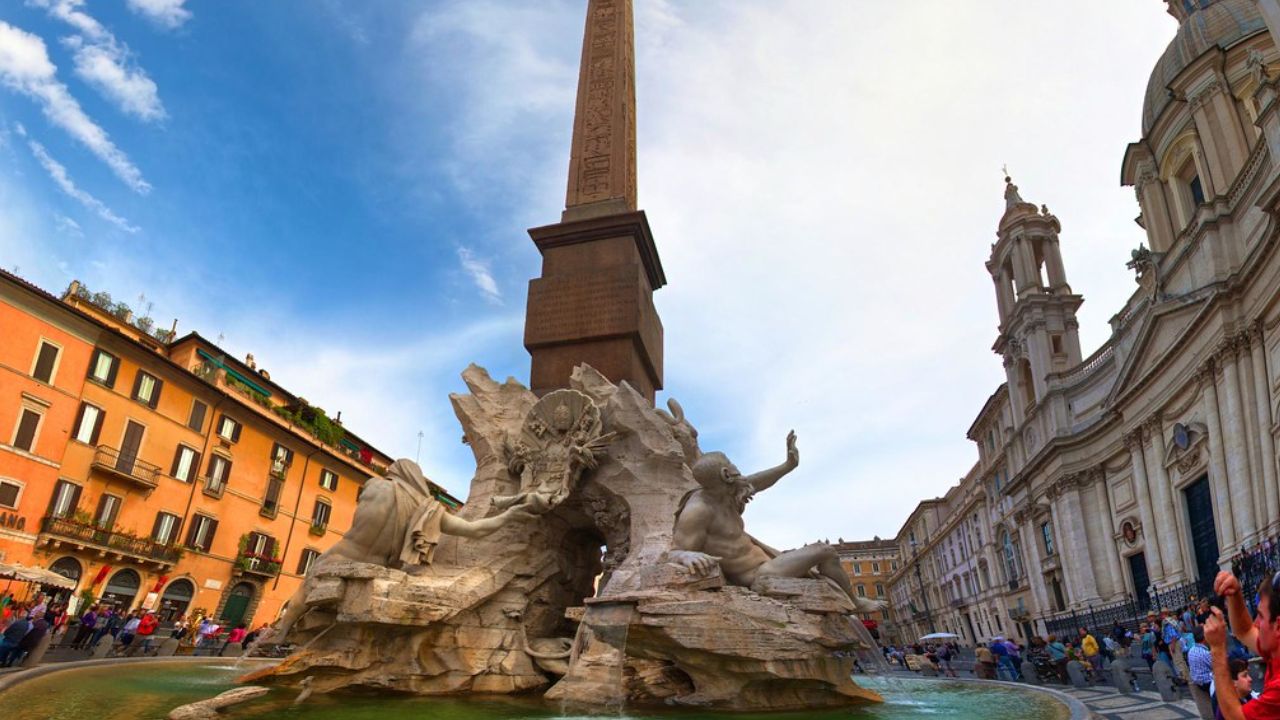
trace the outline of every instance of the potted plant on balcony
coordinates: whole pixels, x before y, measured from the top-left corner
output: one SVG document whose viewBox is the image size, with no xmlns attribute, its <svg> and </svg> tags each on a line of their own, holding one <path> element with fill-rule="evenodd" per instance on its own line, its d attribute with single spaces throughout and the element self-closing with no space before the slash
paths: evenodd
<svg viewBox="0 0 1280 720">
<path fill-rule="evenodd" d="M 327 525 L 321 524 L 312 524 L 309 530 L 310 534 L 317 536 L 322 536 L 326 533 Z"/>
</svg>

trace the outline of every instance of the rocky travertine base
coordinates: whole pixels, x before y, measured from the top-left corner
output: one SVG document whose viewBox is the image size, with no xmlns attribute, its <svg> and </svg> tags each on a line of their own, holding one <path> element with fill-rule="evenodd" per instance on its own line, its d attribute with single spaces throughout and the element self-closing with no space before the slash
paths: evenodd
<svg viewBox="0 0 1280 720">
<path fill-rule="evenodd" d="M 327 557 L 317 563 L 305 602 L 307 609 L 289 636 L 301 649 L 275 668 L 244 679 L 295 684 L 308 677 L 318 693 L 352 686 L 425 694 L 514 693 L 549 689 L 547 699 L 590 706 L 694 704 L 731 709 L 764 710 L 836 705 L 880 699 L 851 681 L 852 651 L 870 648 L 848 597 L 826 580 L 765 578 L 750 589 L 726 586 L 718 572 L 701 578 L 666 560 L 679 499 L 697 486 L 688 467 L 697 452 L 696 431 L 681 417 L 664 416 L 626 383 L 617 386 L 586 365 L 573 374 L 572 387 L 598 405 L 604 432 L 615 438 L 562 504 L 542 516 L 505 527 L 484 539 L 462 540 L 446 535 L 435 551 L 433 564 L 408 572 Z M 514 380 L 498 383 L 474 365 L 462 375 L 471 393 L 450 398 L 478 465 L 462 517 L 473 520 L 489 514 L 493 498 L 521 492 L 520 481 L 509 472 L 503 449 L 518 432 L 538 398 Z"/>
<path fill-rule="evenodd" d="M 823 579 L 762 578 L 753 589 L 724 586 L 718 575 L 691 583 L 681 582 L 682 569 L 666 563 L 644 572 L 654 588 L 588 600 L 579 636 L 584 647 L 567 675 L 547 693 L 547 698 L 577 704 L 662 702 L 746 710 L 779 710 L 842 705 L 855 700 L 880 701 L 878 694 L 859 687 L 851 679 L 853 651 L 863 648 L 849 598 Z"/>
</svg>

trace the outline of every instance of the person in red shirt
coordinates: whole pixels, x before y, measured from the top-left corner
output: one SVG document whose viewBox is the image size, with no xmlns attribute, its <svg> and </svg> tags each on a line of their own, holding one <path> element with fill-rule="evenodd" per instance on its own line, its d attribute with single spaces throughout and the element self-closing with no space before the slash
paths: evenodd
<svg viewBox="0 0 1280 720">
<path fill-rule="evenodd" d="M 1255 699 L 1243 707 L 1235 692 L 1217 692 L 1218 705 L 1224 720 L 1280 720 L 1280 572 L 1259 588 L 1258 612 L 1256 617 L 1250 617 L 1238 579 L 1229 572 L 1223 571 L 1216 577 L 1214 587 L 1216 593 L 1224 599 L 1234 636 L 1249 649 L 1262 657 L 1267 664 L 1263 692 Z M 1219 688 L 1233 687 L 1227 656 L 1227 625 L 1221 609 L 1215 607 L 1205 625 L 1204 634 L 1212 655 L 1215 686 Z"/>
<path fill-rule="evenodd" d="M 136 634 L 142 640 L 139 652 L 144 655 L 150 652 L 153 635 L 159 625 L 159 621 L 154 612 L 148 610 L 140 622 Z"/>
</svg>

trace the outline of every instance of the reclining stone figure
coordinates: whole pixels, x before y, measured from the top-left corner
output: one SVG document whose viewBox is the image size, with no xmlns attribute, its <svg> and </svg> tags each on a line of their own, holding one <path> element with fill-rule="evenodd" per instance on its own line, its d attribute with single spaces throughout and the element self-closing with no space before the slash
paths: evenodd
<svg viewBox="0 0 1280 720">
<path fill-rule="evenodd" d="M 340 558 L 413 572 L 432 563 L 435 548 L 443 533 L 473 539 L 489 535 L 512 520 L 535 517 L 523 504 L 513 506 L 494 516 L 472 521 L 452 515 L 434 495 L 429 482 L 418 465 L 410 460 L 402 459 L 391 463 L 383 477 L 373 477 L 366 481 L 360 493 L 351 526 L 341 539 L 316 559 L 302 585 L 288 603 L 287 609 L 273 634 L 277 641 L 283 641 L 292 627 L 307 609 L 305 599 L 314 586 L 317 570 L 331 560 Z"/>
<path fill-rule="evenodd" d="M 667 554 L 670 559 L 695 574 L 704 575 L 719 567 L 727 583 L 750 588 L 762 576 L 800 578 L 812 576 L 814 572 L 833 581 L 847 594 L 859 611 L 867 612 L 880 609 L 884 604 L 856 595 L 834 549 L 826 543 L 816 543 L 785 552 L 776 551 L 746 533 L 742 515 L 746 505 L 757 492 L 767 489 L 798 466 L 799 457 L 794 430 L 787 435 L 787 459 L 778 466 L 744 477 L 722 452 L 702 453 L 690 468 L 700 487 L 691 491 L 683 498 L 677 511 L 673 542 L 675 549 Z"/>
</svg>

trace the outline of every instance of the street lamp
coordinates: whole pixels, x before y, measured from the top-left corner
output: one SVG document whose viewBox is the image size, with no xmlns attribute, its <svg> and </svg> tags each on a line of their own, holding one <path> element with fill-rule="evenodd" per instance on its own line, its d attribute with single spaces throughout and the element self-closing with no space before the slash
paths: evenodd
<svg viewBox="0 0 1280 720">
<path fill-rule="evenodd" d="M 927 593 L 924 587 L 918 556 L 918 543 L 915 539 L 911 539 L 910 543 L 912 551 L 913 562 L 915 566 L 915 573 L 924 607 L 929 634 L 933 634 L 937 631 L 934 626 L 929 606 Z"/>
</svg>

